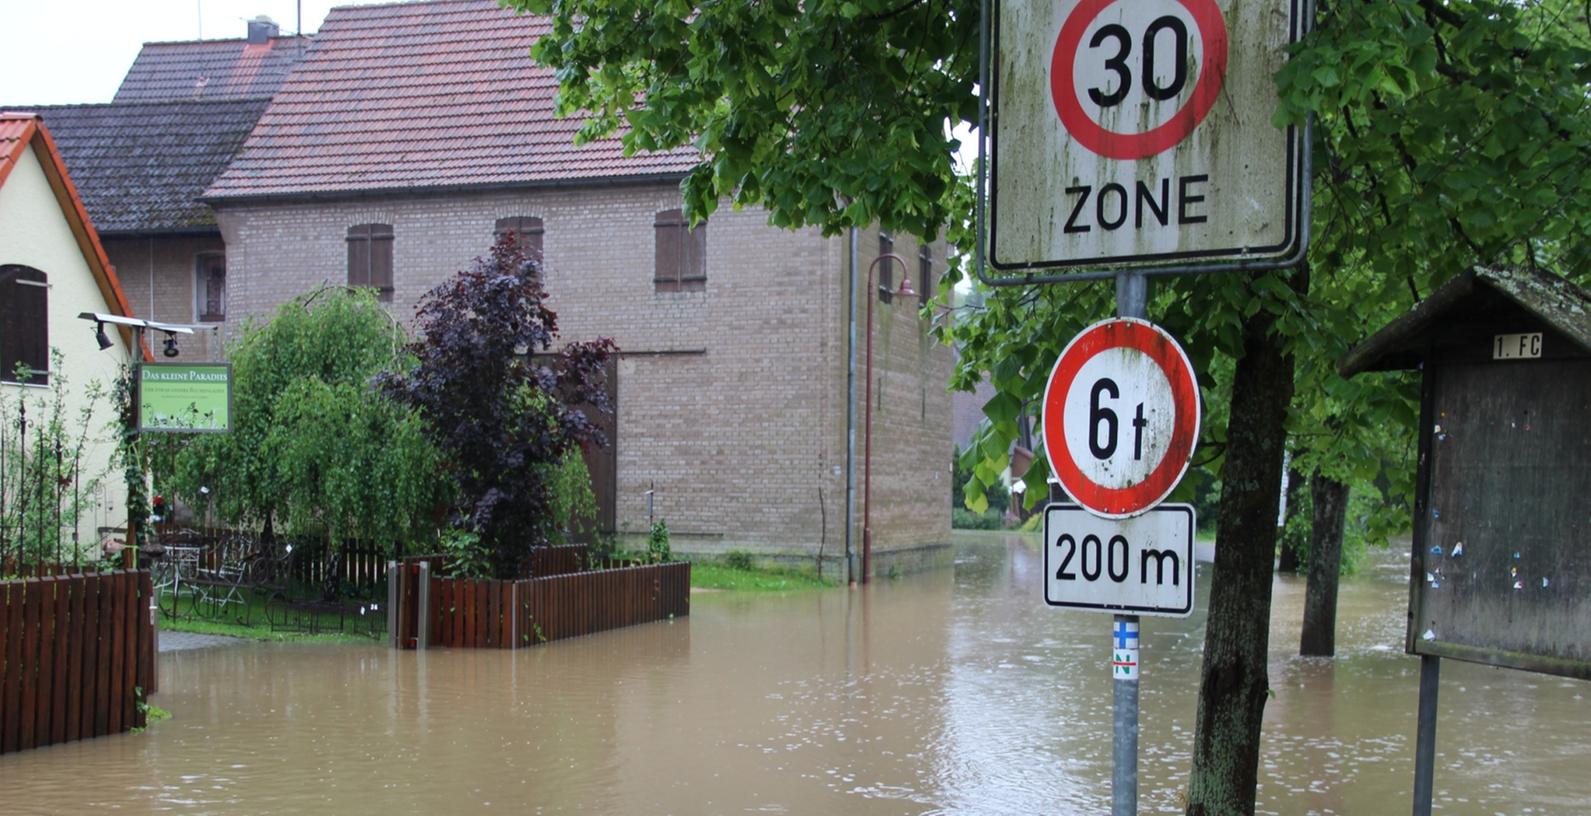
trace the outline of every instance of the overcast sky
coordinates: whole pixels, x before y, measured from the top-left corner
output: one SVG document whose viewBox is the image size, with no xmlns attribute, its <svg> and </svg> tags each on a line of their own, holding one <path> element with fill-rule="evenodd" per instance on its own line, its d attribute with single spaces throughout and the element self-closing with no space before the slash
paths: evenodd
<svg viewBox="0 0 1591 816">
<path fill-rule="evenodd" d="M 246 32 L 246 20 L 262 15 L 272 18 L 286 35 L 296 30 L 299 3 L 294 0 L 5 0 L 5 11 L 0 21 L 0 105 L 109 102 L 144 42 L 242 38 Z M 303 31 L 314 33 L 332 6 L 367 4 L 376 0 L 301 0 Z"/>
</svg>

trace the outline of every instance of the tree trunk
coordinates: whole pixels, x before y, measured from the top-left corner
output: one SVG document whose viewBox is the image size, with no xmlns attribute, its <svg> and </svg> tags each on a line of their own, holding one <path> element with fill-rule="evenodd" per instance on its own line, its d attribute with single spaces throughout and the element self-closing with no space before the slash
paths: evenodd
<svg viewBox="0 0 1591 816">
<path fill-rule="evenodd" d="M 1344 526 L 1349 494 L 1349 485 L 1324 476 L 1317 471 L 1310 482 L 1313 511 L 1310 545 L 1311 556 L 1308 573 L 1300 649 L 1301 656 L 1334 656 L 1334 634 Z"/>
<path fill-rule="evenodd" d="M 1261 725 L 1268 692 L 1267 655 L 1276 528 L 1286 435 L 1284 421 L 1293 391 L 1293 362 L 1283 351 L 1283 339 L 1274 335 L 1275 319 L 1263 309 L 1245 324 L 1243 357 L 1236 364 L 1227 437 L 1229 442 L 1218 515 L 1215 568 L 1208 617 L 1187 809 L 1188 816 L 1223 816 L 1254 813 Z"/>
<path fill-rule="evenodd" d="M 1303 490 L 1306 483 L 1306 475 L 1296 468 L 1289 468 L 1288 473 L 1288 486 L 1286 495 L 1287 499 L 1285 508 L 1284 531 L 1301 511 Z M 1281 540 L 1277 571 L 1283 573 L 1298 573 L 1300 566 L 1300 560 L 1297 548 L 1292 545 L 1285 535 L 1280 536 Z"/>
</svg>

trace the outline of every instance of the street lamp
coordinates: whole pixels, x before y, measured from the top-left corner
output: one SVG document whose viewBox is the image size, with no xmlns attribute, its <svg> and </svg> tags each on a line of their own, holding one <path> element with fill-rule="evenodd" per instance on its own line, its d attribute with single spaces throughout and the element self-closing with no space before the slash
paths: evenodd
<svg viewBox="0 0 1591 816">
<path fill-rule="evenodd" d="M 902 257 L 893 253 L 885 253 L 877 257 L 869 266 L 867 272 L 867 320 L 865 410 L 864 430 L 866 437 L 864 449 L 863 543 L 862 570 L 862 583 L 869 583 L 871 573 L 870 564 L 871 544 L 870 509 L 872 418 L 872 400 L 871 395 L 873 379 L 873 305 L 874 273 L 880 262 L 891 259 L 899 264 L 902 272 L 899 287 L 891 293 L 886 286 L 878 286 L 878 297 L 892 295 L 914 298 L 918 294 L 911 288 L 909 268 Z"/>
</svg>

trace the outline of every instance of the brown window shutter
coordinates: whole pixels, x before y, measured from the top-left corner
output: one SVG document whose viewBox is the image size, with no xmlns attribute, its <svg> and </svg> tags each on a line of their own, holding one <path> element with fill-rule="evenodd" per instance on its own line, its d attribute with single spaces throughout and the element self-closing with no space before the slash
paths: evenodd
<svg viewBox="0 0 1591 816">
<path fill-rule="evenodd" d="M 545 229 L 542 219 L 538 217 L 522 217 L 518 232 L 520 249 L 526 257 L 540 264 L 544 258 L 544 235 Z"/>
<path fill-rule="evenodd" d="M 658 212 L 655 219 L 655 262 L 654 283 L 656 292 L 673 292 L 680 291 L 681 272 L 686 251 L 684 229 L 685 225 L 681 210 L 676 209 Z"/>
<path fill-rule="evenodd" d="M 364 226 L 355 226 L 348 229 L 348 275 L 347 284 L 351 287 L 361 287 L 370 285 L 370 250 L 369 229 Z"/>
<path fill-rule="evenodd" d="M 33 372 L 26 382 L 41 385 L 48 384 L 49 353 L 47 276 L 42 271 L 29 267 L 13 265 L 0 267 L 0 379 L 14 382 L 14 372 L 19 363 L 27 365 Z"/>
<path fill-rule="evenodd" d="M 494 230 L 494 240 L 500 240 L 506 236 L 512 236 L 520 252 L 527 258 L 540 263 L 544 260 L 543 247 L 544 226 L 541 217 L 527 216 L 497 219 Z"/>
<path fill-rule="evenodd" d="M 686 256 L 681 266 L 681 291 L 704 291 L 707 275 L 706 259 L 707 255 L 707 226 L 705 222 L 690 230 L 688 235 L 682 235 L 681 243 L 686 249 Z M 684 232 L 685 227 L 682 223 L 680 232 Z"/>
<path fill-rule="evenodd" d="M 394 289 L 394 234 L 390 225 L 372 225 L 370 283 L 377 291 L 378 299 L 384 302 L 391 302 Z"/>
<path fill-rule="evenodd" d="M 391 302 L 393 289 L 393 251 L 394 235 L 392 226 L 387 224 L 366 224 L 350 227 L 347 234 L 348 250 L 348 283 L 350 287 L 368 286 L 376 289 L 378 299 L 384 302 Z"/>
<path fill-rule="evenodd" d="M 919 251 L 919 295 L 922 303 L 926 303 L 933 297 L 934 285 L 932 251 L 930 246 L 924 244 Z"/>
<path fill-rule="evenodd" d="M 226 275 L 225 256 L 218 254 L 208 254 L 199 256 L 198 292 L 199 320 L 203 322 L 220 322 L 225 320 L 225 309 Z"/>
</svg>

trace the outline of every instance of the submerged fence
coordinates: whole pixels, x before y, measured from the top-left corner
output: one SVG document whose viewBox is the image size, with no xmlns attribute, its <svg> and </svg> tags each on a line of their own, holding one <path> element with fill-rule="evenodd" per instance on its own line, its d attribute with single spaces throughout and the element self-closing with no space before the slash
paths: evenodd
<svg viewBox="0 0 1591 816">
<path fill-rule="evenodd" d="M 330 542 L 322 538 L 278 535 L 268 548 L 257 531 L 222 528 L 190 528 L 157 526 L 155 539 L 158 544 L 196 547 L 202 549 L 198 565 L 208 569 L 221 568 L 229 553 L 260 562 L 261 579 L 269 583 L 303 588 L 307 591 L 323 592 L 334 587 L 341 596 L 354 598 L 380 598 L 386 591 L 386 562 L 391 557 L 390 548 L 377 542 L 346 540 L 333 549 Z"/>
<path fill-rule="evenodd" d="M 0 582 L 0 754 L 125 731 L 146 724 L 136 689 L 153 692 L 156 674 L 155 634 L 150 606 L 152 586 L 148 571 L 118 571 L 84 575 L 70 575 Z"/>
<path fill-rule="evenodd" d="M 406 649 L 432 645 L 471 648 L 516 648 L 689 614 L 690 563 L 680 562 L 555 575 L 511 581 L 431 577 L 428 564 L 408 563 L 392 569 L 398 573 L 389 602 L 389 630 L 395 646 Z"/>
</svg>

